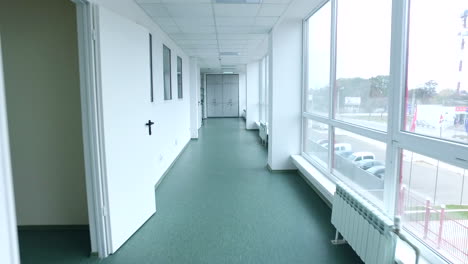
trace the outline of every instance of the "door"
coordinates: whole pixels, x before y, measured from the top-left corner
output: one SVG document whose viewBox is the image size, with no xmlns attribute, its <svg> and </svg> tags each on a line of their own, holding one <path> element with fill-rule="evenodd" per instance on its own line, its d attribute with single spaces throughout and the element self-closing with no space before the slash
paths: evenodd
<svg viewBox="0 0 468 264">
<path fill-rule="evenodd" d="M 207 97 L 208 117 L 223 117 L 223 82 L 222 75 L 216 74 L 208 74 L 207 77 Z"/>
<path fill-rule="evenodd" d="M 100 83 L 102 106 L 102 117 L 104 138 L 105 160 L 104 195 L 107 200 L 107 215 L 106 224 L 109 252 L 113 253 L 144 224 L 155 211 L 154 179 L 152 177 L 152 162 L 157 159 L 152 155 L 152 148 L 155 131 L 155 124 L 152 128 L 152 136 L 149 135 L 149 126 L 145 125 L 151 120 L 157 122 L 152 118 L 150 97 L 149 32 L 141 26 L 101 7 L 98 12 L 99 45 L 98 56 L 100 65 Z"/>
<path fill-rule="evenodd" d="M 239 75 L 223 75 L 223 112 L 225 117 L 237 117 L 239 114 Z"/>
<path fill-rule="evenodd" d="M 0 254 L 3 263 L 8 263 L 15 264 L 19 263 L 19 253 L 17 236 L 16 217 L 13 192 L 13 187 L 10 156 L 6 108 L 6 104 L 4 88 L 4 81 L 2 63 L 2 55 L 1 42 L 0 44 L 0 235 Z"/>
</svg>

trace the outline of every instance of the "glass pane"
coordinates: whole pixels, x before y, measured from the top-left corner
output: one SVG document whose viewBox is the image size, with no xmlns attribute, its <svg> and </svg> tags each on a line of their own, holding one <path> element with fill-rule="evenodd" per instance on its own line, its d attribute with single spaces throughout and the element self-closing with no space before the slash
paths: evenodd
<svg viewBox="0 0 468 264">
<path fill-rule="evenodd" d="M 311 157 L 315 159 L 320 163 L 322 163 L 324 167 L 328 167 L 328 146 L 329 142 L 328 138 L 328 125 L 318 122 L 312 120 L 304 119 L 304 152 Z"/>
<path fill-rule="evenodd" d="M 359 189 L 367 191 L 370 195 L 366 196 L 378 205 L 382 207 L 385 170 L 386 148 L 386 144 L 382 142 L 378 141 L 340 129 L 335 128 L 334 159 L 334 168 L 338 177 L 344 181 L 350 183 Z"/>
<path fill-rule="evenodd" d="M 163 67 L 164 87 L 164 99 L 167 100 L 171 100 L 172 98 L 171 77 L 171 50 L 165 46 L 163 46 Z"/>
<path fill-rule="evenodd" d="M 379 130 L 386 131 L 387 127 L 389 77 L 391 34 L 391 20 L 392 0 L 357 0 L 355 1 L 339 1 L 338 6 L 337 29 L 337 60 L 335 96 L 336 118 L 345 121 Z"/>
<path fill-rule="evenodd" d="M 399 213 L 402 217 L 404 227 L 431 247 L 450 260 L 455 263 L 467 263 L 468 249 L 468 174 L 466 170 L 419 154 L 404 150 L 402 154 L 401 184 L 399 202 Z"/>
<path fill-rule="evenodd" d="M 319 10 L 308 19 L 308 48 L 307 46 L 308 66 L 307 81 L 308 85 L 306 93 L 305 106 L 306 112 L 312 112 L 319 115 L 328 116 L 329 104 L 330 61 L 331 15 L 331 5 L 329 1 Z"/>
<path fill-rule="evenodd" d="M 404 129 L 411 132 L 460 142 L 468 144 L 468 67 L 462 64 L 468 63 L 468 31 L 466 21 L 468 14 L 468 1 L 464 0 L 443 1 L 439 0 L 412 0 L 410 7 L 409 40 L 406 101 L 406 120 Z"/>
<path fill-rule="evenodd" d="M 183 86 L 182 69 L 182 59 L 179 57 L 177 57 L 177 72 L 178 90 L 178 98 L 183 98 Z"/>
</svg>

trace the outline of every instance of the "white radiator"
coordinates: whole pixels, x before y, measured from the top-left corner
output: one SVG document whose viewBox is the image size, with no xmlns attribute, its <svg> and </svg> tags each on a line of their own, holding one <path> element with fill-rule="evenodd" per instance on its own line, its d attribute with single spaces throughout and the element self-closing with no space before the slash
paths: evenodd
<svg viewBox="0 0 468 264">
<path fill-rule="evenodd" d="M 373 205 L 343 183 L 337 183 L 333 204 L 332 217 L 331 221 L 337 230 L 337 236 L 334 241 L 336 244 L 338 237 L 338 231 L 346 241 L 355 251 L 364 262 L 370 264 L 378 263 L 379 264 L 390 264 L 394 263 L 395 250 L 396 246 L 396 238 L 392 234 L 393 226 L 393 222 L 385 216 Z"/>
</svg>

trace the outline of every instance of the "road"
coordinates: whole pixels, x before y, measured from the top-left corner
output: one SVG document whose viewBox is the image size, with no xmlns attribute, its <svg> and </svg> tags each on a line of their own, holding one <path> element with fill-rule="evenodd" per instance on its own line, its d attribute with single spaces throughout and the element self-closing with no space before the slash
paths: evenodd
<svg viewBox="0 0 468 264">
<path fill-rule="evenodd" d="M 403 183 L 414 193 L 422 199 L 429 198 L 432 203 L 439 205 L 441 204 L 468 205 L 468 171 L 443 163 L 439 163 L 439 167 L 437 161 L 424 156 L 405 151 L 402 164 Z M 352 145 L 352 151 L 362 151 L 371 152 L 375 154 L 377 160 L 385 161 L 386 151 L 386 144 L 376 141 L 342 130 L 336 130 L 336 143 L 348 143 Z M 318 140 L 327 138 L 327 134 L 325 130 L 316 130 L 310 129 L 309 142 L 317 142 Z M 345 176 L 347 172 L 342 172 Z"/>
</svg>

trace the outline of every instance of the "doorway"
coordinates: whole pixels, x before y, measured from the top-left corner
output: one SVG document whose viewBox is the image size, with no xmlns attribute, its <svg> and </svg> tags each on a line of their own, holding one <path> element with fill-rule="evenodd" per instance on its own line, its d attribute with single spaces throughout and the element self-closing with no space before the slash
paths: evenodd
<svg viewBox="0 0 468 264">
<path fill-rule="evenodd" d="M 239 74 L 206 74 L 207 110 L 207 117 L 239 117 Z"/>
<path fill-rule="evenodd" d="M 87 259 L 91 251 L 83 146 L 77 30 L 75 4 L 70 1 L 53 0 L 45 2 L 28 0 L 0 3 L 0 23 L 2 27 L 2 47 L 7 113 L 16 215 L 19 234 L 20 254 L 23 263 L 34 263 L 33 255 L 42 252 L 71 252 Z"/>
</svg>

